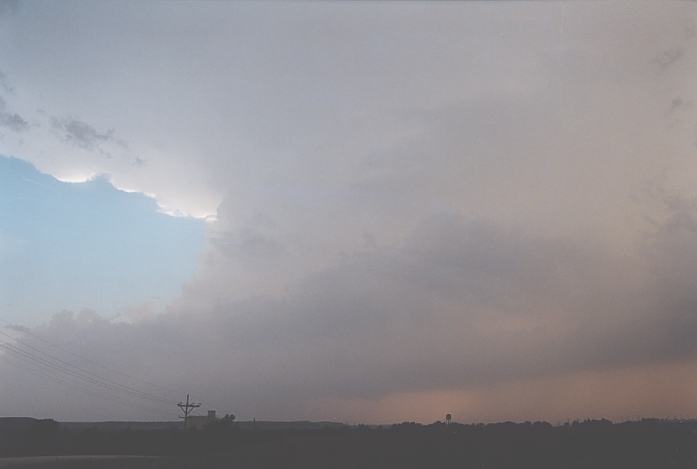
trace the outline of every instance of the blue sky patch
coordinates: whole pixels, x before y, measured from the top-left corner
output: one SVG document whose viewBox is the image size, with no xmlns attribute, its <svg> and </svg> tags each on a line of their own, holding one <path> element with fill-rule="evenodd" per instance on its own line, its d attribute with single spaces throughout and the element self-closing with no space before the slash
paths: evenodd
<svg viewBox="0 0 697 469">
<path fill-rule="evenodd" d="M 155 201 L 139 193 L 128 193 L 115 189 L 104 177 L 80 184 L 64 183 L 38 171 L 31 165 L 19 160 L 0 156 L 0 319 L 25 324 L 37 323 L 64 309 L 76 310 L 91 309 L 104 316 L 116 316 L 128 308 L 146 303 L 158 309 L 178 295 L 182 285 L 193 275 L 204 240 L 204 222 L 196 219 L 172 217 L 158 212 Z"/>
</svg>

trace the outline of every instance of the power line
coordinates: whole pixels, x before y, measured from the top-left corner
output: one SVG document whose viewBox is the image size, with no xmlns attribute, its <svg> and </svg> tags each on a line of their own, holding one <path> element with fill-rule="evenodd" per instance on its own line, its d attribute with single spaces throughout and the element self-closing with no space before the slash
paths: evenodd
<svg viewBox="0 0 697 469">
<path fill-rule="evenodd" d="M 91 358 L 81 354 L 76 353 L 64 345 L 57 344 L 23 327 L 21 328 L 14 326 L 4 320 L 0 319 L 0 322 L 4 323 L 6 328 L 22 334 L 27 335 L 44 343 L 56 349 L 62 350 L 76 358 L 90 363 L 111 373 L 114 373 L 131 380 L 158 389 L 158 392 L 163 392 L 169 394 L 165 396 L 168 400 L 173 402 L 175 399 L 170 396 L 168 390 L 162 386 L 151 382 L 142 378 L 137 377 L 116 369 L 105 365 Z M 20 340 L 13 337 L 13 340 Z"/>
<path fill-rule="evenodd" d="M 64 345 L 60 345 L 52 342 L 24 328 L 18 330 L 13 327 L 8 326 L 7 322 L 0 319 L 0 322 L 6 323 L 6 327 L 10 329 L 32 337 L 54 348 L 62 350 L 76 358 L 89 362 L 106 371 L 120 375 L 133 381 L 139 381 L 143 384 L 159 389 L 160 391 L 169 392 L 164 387 L 141 378 L 129 374 L 111 367 L 106 366 L 89 357 L 76 353 Z M 170 400 L 175 401 L 171 397 Z"/>
<path fill-rule="evenodd" d="M 0 348 L 4 349 L 6 353 L 8 353 L 18 358 L 35 364 L 47 370 L 54 371 L 78 380 L 84 384 L 96 386 L 107 392 L 121 392 L 132 397 L 162 404 L 169 401 L 153 399 L 149 398 L 138 393 L 129 391 L 109 384 L 87 376 L 85 376 L 66 367 L 58 365 L 15 346 L 7 344 L 0 344 Z"/>
<path fill-rule="evenodd" d="M 131 398 L 154 403 L 171 405 L 173 401 L 163 395 L 144 391 L 133 386 L 120 383 L 47 352 L 0 330 L 0 335 L 9 338 L 13 343 L 0 343 L 0 348 L 6 352 L 6 356 L 11 357 L 15 360 L 31 365 L 35 371 L 65 384 L 77 385 L 80 390 L 94 394 L 94 388 L 100 388 L 99 396 L 112 398 L 120 403 L 125 404 L 121 398 L 127 396 Z M 0 319 L 9 329 L 32 337 L 55 348 L 60 349 L 79 359 L 93 363 L 103 369 L 130 379 L 132 381 L 141 381 L 151 386 L 163 389 L 162 387 L 120 371 L 103 365 L 88 357 L 75 353 L 63 346 L 58 345 L 27 330 L 10 327 L 6 321 Z M 188 393 L 186 403 L 180 402 L 176 405 L 182 410 L 185 425 L 191 412 L 202 405 L 198 403 L 190 403 Z"/>
<path fill-rule="evenodd" d="M 141 410 L 146 412 L 151 415 L 161 417 L 163 413 L 147 406 L 143 401 L 134 401 L 130 402 L 121 398 L 121 396 L 100 391 L 96 391 L 93 387 L 83 385 L 81 382 L 64 379 L 59 375 L 57 375 L 29 361 L 25 361 L 8 353 L 5 358 L 9 358 L 11 362 L 21 365 L 23 371 L 27 371 L 36 376 L 45 377 L 86 394 L 106 400 L 112 401 L 120 405 L 125 408 L 133 409 L 134 406 Z"/>
<path fill-rule="evenodd" d="M 195 409 L 201 406 L 201 403 L 190 403 L 190 397 L 187 393 L 185 403 L 180 401 L 177 405 L 183 412 L 183 416 L 179 417 L 184 420 L 185 428 L 188 422 L 189 414 Z"/>
<path fill-rule="evenodd" d="M 156 399 L 161 399 L 163 398 L 152 394 L 135 389 L 135 388 L 117 383 L 107 378 L 104 378 L 92 372 L 47 353 L 33 346 L 0 331 L 0 334 L 13 340 L 17 343 L 39 354 L 46 360 L 57 362 L 52 364 L 64 367 L 72 371 L 90 378 L 105 382 L 110 385 L 119 387 L 129 391 L 138 393 Z M 13 344 L 12 347 L 15 347 L 21 350 L 22 349 Z M 33 353 L 25 350 L 22 350 L 27 353 Z M 168 398 L 163 400 L 165 400 L 169 402 Z"/>
<path fill-rule="evenodd" d="M 106 389 L 123 392 L 142 399 L 163 403 L 171 404 L 172 401 L 162 396 L 155 395 L 135 388 L 131 386 L 125 385 L 99 375 L 54 356 L 21 341 L 7 334 L 0 331 L 0 335 L 6 336 L 22 346 L 7 344 L 0 344 L 3 349 L 12 354 L 21 356 L 28 360 L 39 363 L 54 370 L 91 384 L 99 386 Z"/>
</svg>

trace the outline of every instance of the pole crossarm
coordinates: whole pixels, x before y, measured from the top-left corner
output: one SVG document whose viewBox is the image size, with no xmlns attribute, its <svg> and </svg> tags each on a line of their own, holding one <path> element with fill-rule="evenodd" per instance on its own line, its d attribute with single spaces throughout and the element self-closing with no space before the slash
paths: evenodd
<svg viewBox="0 0 697 469">
<path fill-rule="evenodd" d="M 186 425 L 188 418 L 191 412 L 195 409 L 201 406 L 201 403 L 196 403 L 190 402 L 190 398 L 189 394 L 187 394 L 185 403 L 180 401 L 177 405 L 181 410 L 183 412 L 183 416 L 178 417 L 184 419 L 185 426 Z"/>
</svg>

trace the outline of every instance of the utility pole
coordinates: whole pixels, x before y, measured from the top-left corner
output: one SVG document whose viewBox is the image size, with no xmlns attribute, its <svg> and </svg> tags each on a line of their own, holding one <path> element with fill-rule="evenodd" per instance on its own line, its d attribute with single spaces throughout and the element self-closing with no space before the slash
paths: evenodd
<svg viewBox="0 0 697 469">
<path fill-rule="evenodd" d="M 184 427 L 186 428 L 187 423 L 189 414 L 196 408 L 200 407 L 202 403 L 190 403 L 189 398 L 189 394 L 187 394 L 185 403 L 180 402 L 176 405 L 183 411 L 183 416 L 179 416 L 184 420 Z"/>
</svg>

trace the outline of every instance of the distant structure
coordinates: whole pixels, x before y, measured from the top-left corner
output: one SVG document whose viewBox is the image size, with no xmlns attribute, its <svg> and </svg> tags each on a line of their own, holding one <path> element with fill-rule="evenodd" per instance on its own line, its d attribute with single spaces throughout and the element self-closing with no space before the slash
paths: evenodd
<svg viewBox="0 0 697 469">
<path fill-rule="evenodd" d="M 182 410 L 183 415 L 179 417 L 184 420 L 185 427 L 188 427 L 188 423 L 190 418 L 190 413 L 195 409 L 201 406 L 201 403 L 190 403 L 190 397 L 188 393 L 186 397 L 186 402 L 180 402 L 176 405 Z M 215 411 L 214 414 L 215 416 Z"/>
<path fill-rule="evenodd" d="M 449 412 L 445 417 L 446 425 L 448 425 L 450 424 L 452 419 L 452 416 Z"/>
<path fill-rule="evenodd" d="M 185 423 L 185 428 L 196 429 L 200 429 L 204 427 L 210 423 L 217 420 L 216 411 L 214 410 L 208 410 L 207 415 L 203 416 L 189 416 Z"/>
</svg>

